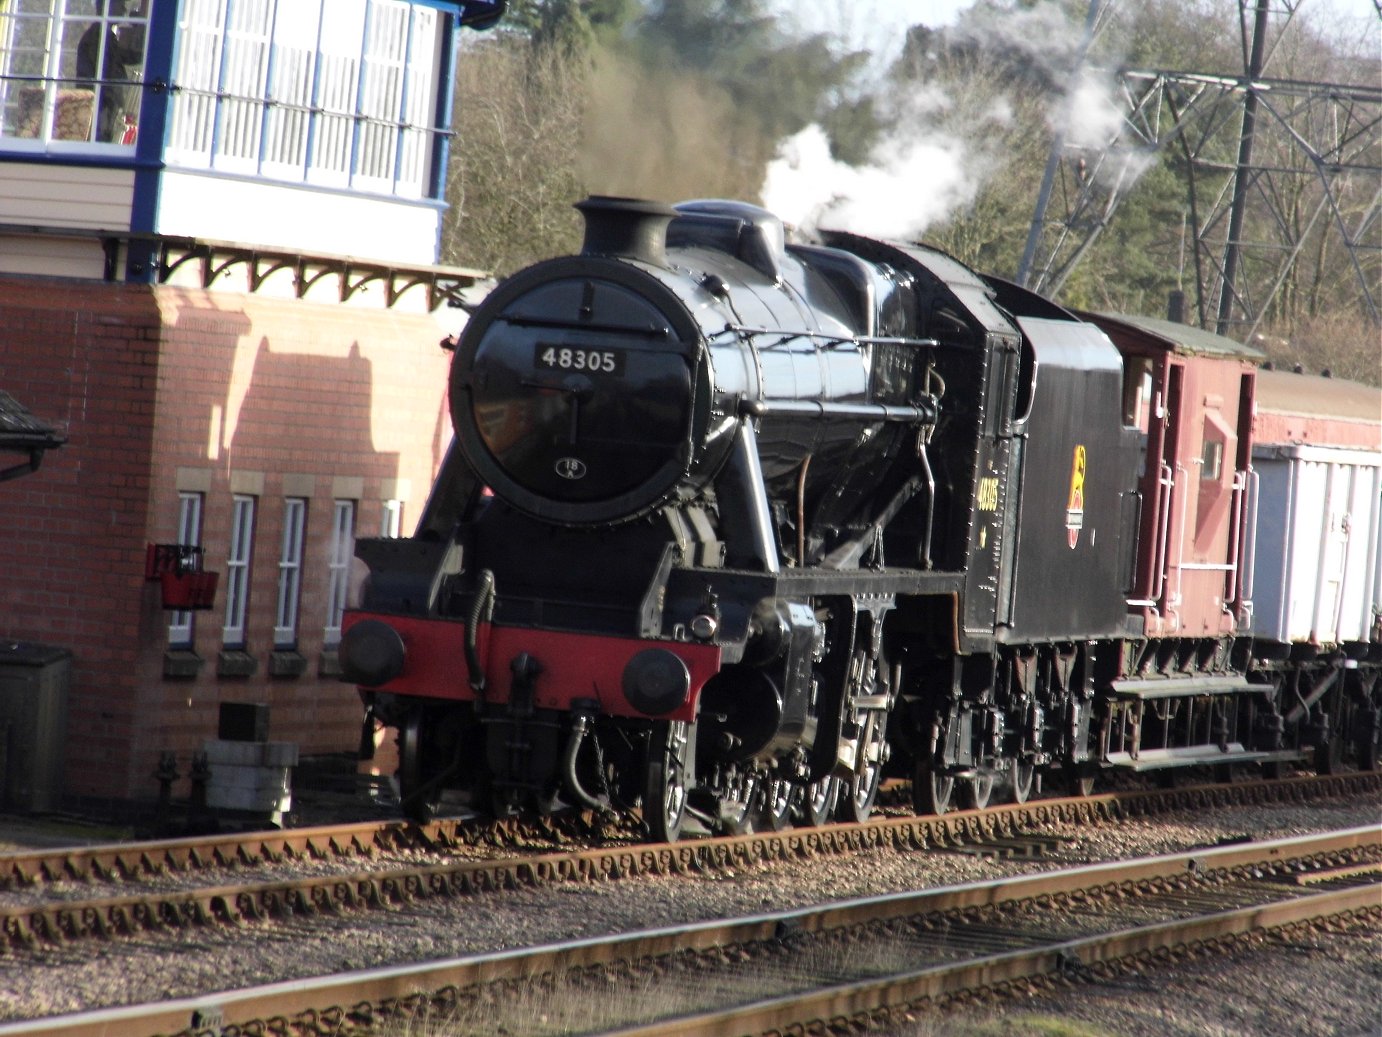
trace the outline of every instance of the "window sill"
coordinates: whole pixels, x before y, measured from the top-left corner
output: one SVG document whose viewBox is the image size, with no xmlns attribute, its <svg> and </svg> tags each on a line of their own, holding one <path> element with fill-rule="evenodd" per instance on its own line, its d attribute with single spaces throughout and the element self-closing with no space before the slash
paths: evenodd
<svg viewBox="0 0 1382 1037">
<path fill-rule="evenodd" d="M 306 672 L 308 665 L 308 659 L 294 649 L 276 649 L 269 655 L 268 664 L 268 673 L 271 678 L 299 678 Z"/>
<path fill-rule="evenodd" d="M 217 662 L 217 677 L 238 677 L 247 678 L 253 676 L 257 672 L 258 662 L 255 657 L 242 650 L 227 649 L 218 653 Z"/>
<path fill-rule="evenodd" d="M 333 646 L 322 650 L 319 662 L 318 673 L 319 677 L 341 677 L 342 669 L 337 648 Z"/>
<path fill-rule="evenodd" d="M 203 659 L 193 650 L 189 648 L 171 648 L 165 651 L 163 658 L 163 678 L 168 679 L 193 679 L 197 677 L 204 663 Z"/>
</svg>

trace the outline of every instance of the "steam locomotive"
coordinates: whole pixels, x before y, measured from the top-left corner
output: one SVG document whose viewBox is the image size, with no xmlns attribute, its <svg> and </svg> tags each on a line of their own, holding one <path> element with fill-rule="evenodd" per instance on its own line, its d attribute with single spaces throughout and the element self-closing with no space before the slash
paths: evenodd
<svg viewBox="0 0 1382 1037">
<path fill-rule="evenodd" d="M 398 729 L 401 804 L 416 819 L 448 802 L 488 814 L 570 808 L 639 811 L 652 838 L 675 840 L 689 822 L 716 833 L 867 818 L 885 775 L 909 776 L 916 810 L 985 807 L 996 790 L 1023 802 L 1043 779 L 1088 794 L 1098 773 L 1351 760 L 1376 765 L 1379 705 L 1377 490 L 1372 491 L 1370 579 L 1360 621 L 1295 642 L 1255 638 L 1248 590 L 1259 500 L 1251 459 L 1257 353 L 1183 328 L 1168 338 L 1145 322 L 1082 317 L 929 248 L 831 232 L 815 243 L 790 243 L 778 218 L 744 202 L 698 201 L 675 205 L 595 196 L 578 205 L 587 225 L 582 253 L 537 263 L 501 283 L 473 313 L 455 349 L 448 388 L 455 438 L 412 538 L 358 542 L 369 578 L 342 625 L 341 666 L 367 705 L 366 725 Z"/>
</svg>

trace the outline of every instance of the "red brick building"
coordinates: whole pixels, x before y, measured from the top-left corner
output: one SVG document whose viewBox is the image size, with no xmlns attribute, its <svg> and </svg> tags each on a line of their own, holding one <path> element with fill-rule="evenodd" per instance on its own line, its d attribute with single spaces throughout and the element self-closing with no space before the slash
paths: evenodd
<svg viewBox="0 0 1382 1037">
<path fill-rule="evenodd" d="M 424 498 L 447 438 L 441 322 L 426 314 L 357 311 L 346 307 L 160 286 L 94 284 L 0 277 L 0 383 L 67 430 L 68 445 L 0 500 L 5 579 L 0 585 L 4 637 L 64 645 L 74 652 L 67 755 L 67 792 L 79 796 L 135 797 L 157 791 L 151 777 L 160 751 L 173 750 L 185 761 L 202 739 L 215 736 L 220 701 L 267 702 L 273 737 L 297 741 L 304 752 L 341 750 L 357 744 L 360 709 L 352 690 L 332 679 L 328 601 L 352 543 L 336 533 L 375 535 L 387 530 L 386 507 L 406 523 Z M 183 613 L 163 609 L 161 583 L 145 579 L 147 544 L 190 543 L 204 547 L 204 568 L 221 574 L 213 609 Z M 233 569 L 243 565 L 243 614 L 226 616 Z M 296 567 L 296 587 L 283 574 L 285 523 L 298 530 L 285 564 Z M 241 541 L 232 560 L 232 525 L 238 506 Z"/>
<path fill-rule="evenodd" d="M 303 754 L 345 751 L 358 743 L 361 711 L 354 689 L 335 680 L 333 644 L 351 578 L 354 537 L 408 533 L 449 441 L 442 336 L 458 331 L 464 313 L 444 305 L 475 280 L 471 272 L 435 266 L 455 37 L 476 4 L 340 0 L 325 20 L 321 0 L 275 15 L 270 4 L 245 9 L 267 18 L 257 50 L 231 40 L 225 8 L 189 0 L 155 0 L 118 27 L 143 42 L 142 83 L 172 82 L 179 90 L 145 89 L 125 105 L 123 134 L 102 137 L 111 120 L 102 82 L 84 108 L 104 115 L 76 126 L 69 65 L 78 24 L 63 0 L 51 0 L 49 14 L 0 13 L 0 81 L 41 50 L 43 91 L 0 94 L 0 387 L 68 436 L 37 472 L 0 493 L 0 639 L 56 645 L 72 651 L 64 757 L 64 793 L 68 803 L 150 800 L 160 753 L 173 752 L 184 777 L 202 740 L 215 737 L 222 702 L 266 703 L 270 738 L 296 742 Z M 159 563 L 217 573 L 209 608 L 175 608 L 188 577 L 148 579 L 149 545 L 180 545 Z M 245 69 L 280 67 L 291 57 L 300 64 L 296 87 L 268 74 L 246 80 Z M 282 94 L 288 89 L 311 90 L 319 103 L 294 110 Z M 321 101 L 335 86 L 358 91 L 342 101 Z M 207 47 L 226 48 L 220 64 L 203 62 Z M 302 40 L 315 40 L 320 51 L 303 58 Z M 348 76 L 337 58 L 354 53 Z"/>
</svg>

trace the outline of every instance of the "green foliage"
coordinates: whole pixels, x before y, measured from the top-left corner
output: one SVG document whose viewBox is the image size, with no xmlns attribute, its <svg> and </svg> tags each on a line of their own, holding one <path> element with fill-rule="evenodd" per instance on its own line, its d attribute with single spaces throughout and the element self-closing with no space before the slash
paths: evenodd
<svg viewBox="0 0 1382 1037">
<path fill-rule="evenodd" d="M 725 91 L 735 104 L 757 118 L 767 136 L 786 136 L 825 116 L 869 58 L 864 52 L 841 54 L 830 38 L 820 34 L 792 38 L 777 19 L 766 12 L 762 0 L 656 0 L 635 24 L 627 42 L 627 53 L 637 58 L 650 72 L 664 67 L 697 72 Z"/>
</svg>

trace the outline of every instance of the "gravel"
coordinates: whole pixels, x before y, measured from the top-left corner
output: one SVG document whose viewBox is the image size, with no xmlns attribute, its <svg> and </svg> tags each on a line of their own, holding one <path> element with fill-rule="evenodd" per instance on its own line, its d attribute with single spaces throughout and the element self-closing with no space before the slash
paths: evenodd
<svg viewBox="0 0 1382 1037">
<path fill-rule="evenodd" d="M 0 1020 L 24 1019 L 209 992 L 379 965 L 408 963 L 580 937 L 796 907 L 828 900 L 982 880 L 1103 860 L 1172 852 L 1242 838 L 1266 839 L 1350 826 L 1378 824 L 1379 803 L 1370 801 L 1228 809 L 1112 825 L 1056 828 L 1065 839 L 1059 852 L 1034 861 L 987 859 L 957 853 L 868 851 L 833 859 L 760 864 L 702 875 L 650 877 L 419 902 L 395 909 L 257 923 L 234 930 L 213 928 L 143 934 L 102 945 L 89 943 L 0 956 Z M 1163 973 L 1071 988 L 971 1016 L 931 1013 L 907 1034 L 1102 1034 L 1135 1037 L 1145 1034 L 1377 1034 L 1382 991 L 1377 930 L 1340 937 L 1325 935 L 1229 963 L 1185 964 Z M 1049 1020 L 1085 1020 L 1086 1030 L 1046 1028 Z M 1226 1007 L 1241 1002 L 1241 1013 L 1233 1017 Z"/>
<path fill-rule="evenodd" d="M 951 1008 L 925 1013 L 909 1024 L 877 1031 L 879 1037 L 1213 1037 L 1376 1037 L 1382 1033 L 1382 930 L 1374 926 L 1358 926 L 1342 931 L 1316 929 L 1257 941 L 1259 945 L 1234 953 L 1190 958 L 1171 965 L 1135 971 L 1104 981 L 1063 983 L 1054 990 L 1008 997 L 979 1008 Z"/>
</svg>

